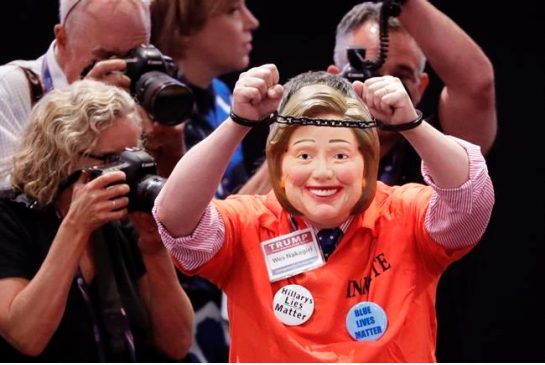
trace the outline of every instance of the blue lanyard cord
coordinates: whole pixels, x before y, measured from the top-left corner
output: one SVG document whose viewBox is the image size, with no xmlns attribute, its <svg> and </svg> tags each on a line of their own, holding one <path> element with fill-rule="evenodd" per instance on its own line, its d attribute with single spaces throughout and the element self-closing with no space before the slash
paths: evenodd
<svg viewBox="0 0 545 365">
<path fill-rule="evenodd" d="M 45 55 L 43 60 L 42 67 L 42 75 L 43 85 L 46 93 L 50 91 L 54 88 L 51 73 L 47 63 L 47 55 Z"/>
<path fill-rule="evenodd" d="M 126 313 L 123 307 L 121 307 L 121 311 L 125 319 L 126 323 L 126 327 L 124 333 L 125 338 L 128 346 L 130 355 L 132 362 L 136 362 L 136 355 L 134 339 L 131 330 L 130 331 L 129 321 L 127 317 Z"/>
<path fill-rule="evenodd" d="M 102 339 L 99 328 L 95 312 L 93 308 L 89 293 L 89 289 L 83 277 L 80 269 L 78 268 L 76 275 L 76 282 L 89 311 L 93 324 L 93 329 L 94 337 L 97 348 L 99 361 L 102 362 L 106 362 L 103 346 Z"/>
<path fill-rule="evenodd" d="M 76 275 L 76 280 L 78 287 L 87 306 L 93 322 L 93 330 L 95 342 L 97 346 L 99 361 L 102 362 L 107 362 L 104 353 L 103 343 L 96 316 L 89 294 L 89 289 L 83 277 L 79 268 Z M 124 335 L 129 351 L 130 358 L 132 362 L 136 362 L 136 353 L 134 339 L 129 326 L 129 321 L 123 307 L 121 307 L 121 312 L 124 318 L 126 324 L 124 332 Z"/>
</svg>

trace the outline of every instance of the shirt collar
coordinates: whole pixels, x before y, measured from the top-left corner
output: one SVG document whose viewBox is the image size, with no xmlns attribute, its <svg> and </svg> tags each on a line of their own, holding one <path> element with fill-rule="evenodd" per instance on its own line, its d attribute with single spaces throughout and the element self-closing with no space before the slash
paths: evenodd
<svg viewBox="0 0 545 365">
<path fill-rule="evenodd" d="M 54 89 L 62 87 L 69 85 L 65 75 L 60 66 L 57 60 L 56 55 L 56 41 L 53 41 L 50 46 L 45 56 L 45 63 L 46 61 L 45 67 L 47 67 L 51 76 Z"/>
<path fill-rule="evenodd" d="M 344 234 L 347 232 L 348 228 L 352 222 L 354 218 L 355 217 L 351 215 L 348 219 L 343 222 L 339 227 L 343 233 Z M 311 224 L 304 218 L 303 219 L 303 220 L 307 227 L 311 228 L 311 229 L 315 236 L 316 235 L 320 229 Z"/>
</svg>

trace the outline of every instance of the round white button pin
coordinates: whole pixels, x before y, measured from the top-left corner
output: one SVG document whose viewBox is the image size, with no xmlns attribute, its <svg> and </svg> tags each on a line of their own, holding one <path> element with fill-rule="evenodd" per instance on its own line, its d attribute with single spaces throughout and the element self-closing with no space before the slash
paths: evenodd
<svg viewBox="0 0 545 365">
<path fill-rule="evenodd" d="M 311 293 L 305 287 L 294 284 L 290 284 L 279 289 L 275 294 L 273 301 L 273 309 L 274 313 L 279 320 L 286 325 L 291 326 L 295 326 L 300 325 L 309 320 L 313 313 L 314 309 L 314 300 Z"/>
</svg>

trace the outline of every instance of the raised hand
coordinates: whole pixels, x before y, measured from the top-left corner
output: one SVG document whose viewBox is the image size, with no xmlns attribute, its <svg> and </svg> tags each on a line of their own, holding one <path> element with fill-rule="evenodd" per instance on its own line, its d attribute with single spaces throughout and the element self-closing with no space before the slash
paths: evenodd
<svg viewBox="0 0 545 365">
<path fill-rule="evenodd" d="M 157 174 L 163 177 L 168 177 L 179 159 L 183 156 L 185 150 L 184 141 L 184 129 L 185 123 L 181 123 L 176 125 L 166 125 L 152 120 L 144 109 L 139 104 L 138 108 L 142 121 L 143 131 L 142 136 L 145 149 L 152 155 L 157 164 Z"/>
<path fill-rule="evenodd" d="M 384 123 L 394 125 L 406 123 L 415 119 L 417 115 L 408 93 L 399 79 L 392 76 L 382 76 L 367 79 L 364 83 L 358 81 L 354 82 L 353 87 L 356 92 L 367 106 L 374 117 L 380 120 Z"/>
<path fill-rule="evenodd" d="M 279 72 L 275 65 L 271 64 L 266 64 L 249 70 L 240 74 L 239 78 L 234 87 L 232 111 L 237 115 L 245 119 L 258 121 L 265 118 L 275 111 L 281 98 L 283 93 L 283 89 L 279 83 Z"/>
</svg>

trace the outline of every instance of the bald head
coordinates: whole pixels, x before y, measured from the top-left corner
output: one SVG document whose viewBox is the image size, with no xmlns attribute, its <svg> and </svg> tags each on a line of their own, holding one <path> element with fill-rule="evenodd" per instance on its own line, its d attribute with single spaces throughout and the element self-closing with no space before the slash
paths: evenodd
<svg viewBox="0 0 545 365">
<path fill-rule="evenodd" d="M 80 31 L 90 26 L 96 26 L 110 30 L 119 29 L 122 22 L 124 25 L 131 24 L 135 27 L 144 26 L 149 35 L 151 27 L 149 11 L 150 0 L 60 0 L 59 13 L 60 24 L 67 28 L 70 31 Z M 92 29 L 95 31 L 99 29 Z"/>
<path fill-rule="evenodd" d="M 60 23 L 55 28 L 55 32 L 57 44 L 57 59 L 69 82 L 77 81 L 82 70 L 93 60 L 100 60 L 112 57 L 122 57 L 131 49 L 140 45 L 149 43 L 150 33 L 150 27 L 149 2 L 144 0 L 60 0 Z"/>
</svg>

